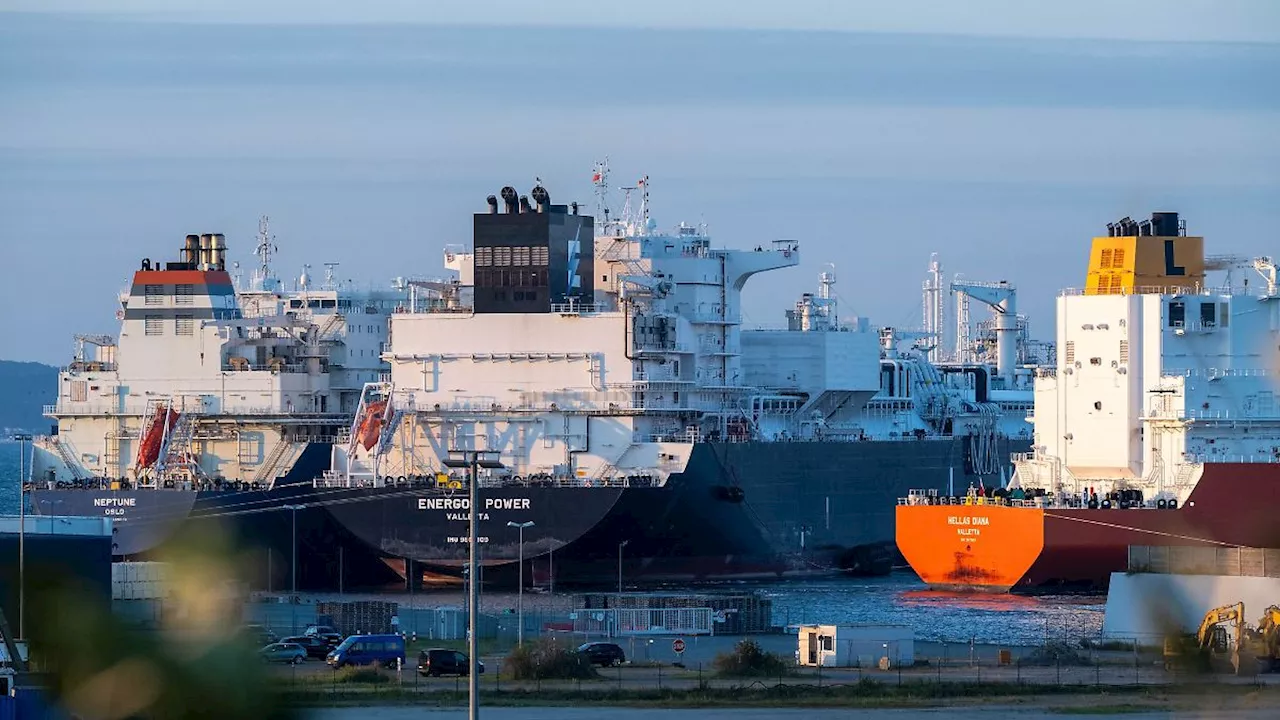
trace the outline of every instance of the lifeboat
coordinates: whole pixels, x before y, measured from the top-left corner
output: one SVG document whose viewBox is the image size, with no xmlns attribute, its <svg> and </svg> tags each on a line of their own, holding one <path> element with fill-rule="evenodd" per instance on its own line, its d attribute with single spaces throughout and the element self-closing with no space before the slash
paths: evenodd
<svg viewBox="0 0 1280 720">
<path fill-rule="evenodd" d="M 369 403 L 366 407 L 364 414 L 359 424 L 356 436 L 366 451 L 371 450 L 378 441 L 385 415 L 387 404 L 387 400 L 380 400 Z"/>
<path fill-rule="evenodd" d="M 159 457 L 165 436 L 172 430 L 178 419 L 179 413 L 165 406 L 159 406 L 150 424 L 145 430 L 140 443 L 135 465 L 137 471 L 154 466 Z"/>
</svg>

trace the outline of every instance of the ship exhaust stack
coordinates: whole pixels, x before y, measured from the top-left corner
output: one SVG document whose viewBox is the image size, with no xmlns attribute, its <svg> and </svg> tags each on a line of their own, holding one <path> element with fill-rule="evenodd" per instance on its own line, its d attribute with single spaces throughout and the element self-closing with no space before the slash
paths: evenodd
<svg viewBox="0 0 1280 720">
<path fill-rule="evenodd" d="M 1181 229 L 1179 221 L 1179 216 L 1177 212 L 1153 212 L 1152 217 L 1150 222 L 1153 227 L 1153 235 L 1159 237 L 1177 237 L 1181 235 Z"/>
<path fill-rule="evenodd" d="M 531 191 L 530 196 L 536 206 L 537 212 L 542 213 L 548 212 L 550 203 L 550 199 L 549 194 L 545 188 L 540 185 L 536 185 Z"/>
<path fill-rule="evenodd" d="M 212 269 L 220 271 L 225 270 L 225 262 L 226 246 L 225 237 L 222 233 L 212 234 L 212 255 L 211 257 Z"/>
<path fill-rule="evenodd" d="M 512 186 L 504 186 L 500 192 L 500 195 L 504 203 L 506 214 L 515 214 L 517 211 L 517 192 Z"/>
<path fill-rule="evenodd" d="M 188 234 L 185 239 L 185 244 L 182 253 L 182 262 L 187 264 L 191 268 L 195 268 L 198 262 L 199 251 L 200 247 L 200 239 L 198 235 L 192 234 Z"/>
<path fill-rule="evenodd" d="M 520 196 L 519 201 L 519 213 L 524 214 L 532 212 L 528 196 Z"/>
<path fill-rule="evenodd" d="M 213 234 L 204 234 L 200 236 L 200 249 L 197 269 L 202 270 L 206 270 L 210 266 L 212 259 L 212 254 Z"/>
<path fill-rule="evenodd" d="M 489 214 L 498 214 L 498 202 L 497 197 L 493 195 L 489 195 L 486 199 Z"/>
</svg>

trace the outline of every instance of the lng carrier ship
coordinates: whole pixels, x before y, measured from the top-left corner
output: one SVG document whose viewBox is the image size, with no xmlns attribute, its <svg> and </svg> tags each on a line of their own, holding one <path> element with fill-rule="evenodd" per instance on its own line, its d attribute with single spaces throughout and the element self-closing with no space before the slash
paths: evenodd
<svg viewBox="0 0 1280 720">
<path fill-rule="evenodd" d="M 1057 301 L 1058 363 L 1035 380 L 1034 448 L 1014 456 L 1016 470 L 1008 488 L 971 487 L 957 495 L 924 490 L 909 494 L 897 504 L 897 545 L 913 569 L 931 586 L 1002 591 L 1052 586 L 1104 587 L 1113 572 L 1125 571 L 1130 546 L 1168 546 L 1280 548 L 1280 411 L 1275 401 L 1280 388 L 1280 307 L 1275 264 L 1269 257 L 1206 256 L 1202 237 L 1188 236 L 1176 213 L 1155 213 L 1150 220 L 1111 223 L 1106 236 L 1093 239 L 1086 288 L 1062 292 Z"/>
<path fill-rule="evenodd" d="M 999 484 L 1011 453 L 1028 450 L 1034 352 L 1008 283 L 943 283 L 936 262 L 925 288 L 925 331 L 872 330 L 865 319 L 839 316 L 833 271 L 787 312 L 785 328 L 742 329 L 739 297 L 749 277 L 800 263 L 797 242 L 777 242 L 750 250 L 717 249 L 699 226 L 660 232 L 648 216 L 648 179 L 631 188 L 621 217 L 610 217 L 606 166 L 596 170 L 597 216 L 552 201 L 540 184 L 525 198 L 508 186 L 474 217 L 473 246 L 445 251 L 452 279 L 400 281 L 393 290 L 361 293 L 339 287 L 282 289 L 263 267 L 243 289 L 227 274 L 222 236 L 189 236 L 179 262 L 141 267 L 122 303 L 120 338 L 88 339 L 60 380 L 57 434 L 40 440 L 30 497 L 35 512 L 116 516 L 118 556 L 151 551 L 185 521 L 218 518 L 267 547 L 265 576 L 280 576 L 297 521 L 301 586 L 356 585 L 350 569 L 378 565 L 418 583 L 422 572 L 458 575 L 465 555 L 468 477 L 445 462 L 462 451 L 487 451 L 492 461 L 478 476 L 482 506 L 476 511 L 487 581 L 513 575 L 521 550 L 535 582 L 612 583 L 621 567 L 628 581 L 888 571 L 893 543 L 892 499 L 923 483 L 937 491 L 978 482 Z M 943 358 L 944 293 L 956 292 L 958 357 Z M 994 309 L 972 337 L 966 308 L 972 298 Z"/>
</svg>

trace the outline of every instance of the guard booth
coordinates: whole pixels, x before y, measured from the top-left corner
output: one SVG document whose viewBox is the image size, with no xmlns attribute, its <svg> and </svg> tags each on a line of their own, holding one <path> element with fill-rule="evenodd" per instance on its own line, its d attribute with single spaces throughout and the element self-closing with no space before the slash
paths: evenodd
<svg viewBox="0 0 1280 720">
<path fill-rule="evenodd" d="M 910 627 L 903 625 L 801 625 L 798 631 L 797 663 L 802 666 L 839 667 L 887 667 L 910 666 L 914 664 L 914 634 Z"/>
</svg>

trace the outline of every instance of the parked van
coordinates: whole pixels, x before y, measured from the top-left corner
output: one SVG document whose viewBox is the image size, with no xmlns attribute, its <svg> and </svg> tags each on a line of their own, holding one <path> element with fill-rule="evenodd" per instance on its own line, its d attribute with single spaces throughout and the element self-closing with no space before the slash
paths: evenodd
<svg viewBox="0 0 1280 720">
<path fill-rule="evenodd" d="M 398 660 L 402 665 L 405 660 L 405 643 L 403 637 L 396 635 L 354 635 L 348 637 L 328 654 L 326 661 L 332 667 L 367 665 L 377 663 L 384 666 L 395 666 Z"/>
</svg>

